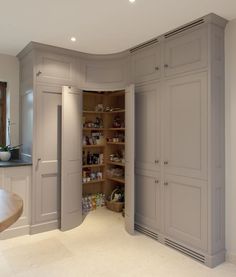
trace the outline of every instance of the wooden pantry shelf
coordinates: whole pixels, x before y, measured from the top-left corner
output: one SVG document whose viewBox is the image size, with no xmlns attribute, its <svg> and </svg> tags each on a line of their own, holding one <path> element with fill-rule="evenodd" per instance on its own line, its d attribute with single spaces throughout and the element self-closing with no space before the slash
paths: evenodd
<svg viewBox="0 0 236 277">
<path fill-rule="evenodd" d="M 104 114 L 104 112 L 98 111 L 88 111 L 84 110 L 83 113 L 94 114 Z"/>
<path fill-rule="evenodd" d="M 104 164 L 93 164 L 91 165 L 83 165 L 82 168 L 90 168 L 103 167 L 106 165 Z"/>
<path fill-rule="evenodd" d="M 123 113 L 126 111 L 123 109 L 119 109 L 121 110 L 117 110 L 106 112 L 103 113 L 110 114 L 119 113 Z"/>
<path fill-rule="evenodd" d="M 107 179 L 113 181 L 118 182 L 124 184 L 125 184 L 125 179 L 123 178 L 109 177 L 107 177 Z"/>
<path fill-rule="evenodd" d="M 96 180 L 91 180 L 93 181 L 83 183 L 83 185 L 90 184 L 94 184 L 98 183 L 105 182 L 105 179 L 100 179 Z"/>
<path fill-rule="evenodd" d="M 83 131 L 104 131 L 107 129 L 103 128 L 83 128 Z"/>
<path fill-rule="evenodd" d="M 117 131 L 125 131 L 125 128 L 109 128 L 106 130 Z"/>
<path fill-rule="evenodd" d="M 86 148 L 84 149 L 89 148 L 100 148 L 105 147 L 105 145 L 101 145 L 97 144 L 98 145 L 83 145 L 83 148 Z"/>
<path fill-rule="evenodd" d="M 109 161 L 105 163 L 108 163 L 106 164 L 112 165 L 121 166 L 125 167 L 125 163 L 117 162 L 113 162 Z"/>
<path fill-rule="evenodd" d="M 104 111 L 88 111 L 84 110 L 83 113 L 92 114 L 112 114 L 119 113 L 123 113 L 126 111 L 123 109 L 119 109 L 121 110 L 107 111 L 108 112 Z"/>
<path fill-rule="evenodd" d="M 125 145 L 125 142 L 107 142 L 108 145 Z"/>
</svg>

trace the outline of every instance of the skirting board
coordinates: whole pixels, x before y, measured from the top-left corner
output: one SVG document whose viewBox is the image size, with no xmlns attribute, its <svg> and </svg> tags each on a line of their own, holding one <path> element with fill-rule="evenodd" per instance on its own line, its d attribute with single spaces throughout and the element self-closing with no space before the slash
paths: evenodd
<svg viewBox="0 0 236 277">
<path fill-rule="evenodd" d="M 44 223 L 37 224 L 30 226 L 30 233 L 31 235 L 44 232 L 51 231 L 59 228 L 59 224 L 58 220 L 53 220 L 55 221 L 52 221 Z"/>
<path fill-rule="evenodd" d="M 226 256 L 226 261 L 236 265 L 236 254 L 227 253 Z"/>
<path fill-rule="evenodd" d="M 1 239 L 5 240 L 3 239 L 8 239 L 20 236 L 28 235 L 29 233 L 30 226 L 28 225 L 24 225 L 26 226 L 21 226 L 13 228 L 8 229 L 1 233 L 0 237 L 0 241 Z"/>
</svg>

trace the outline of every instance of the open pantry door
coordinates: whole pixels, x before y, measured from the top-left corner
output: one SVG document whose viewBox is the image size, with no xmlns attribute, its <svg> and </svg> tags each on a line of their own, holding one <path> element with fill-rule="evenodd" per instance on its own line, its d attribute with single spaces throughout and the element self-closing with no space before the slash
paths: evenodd
<svg viewBox="0 0 236 277">
<path fill-rule="evenodd" d="M 65 86 L 63 86 L 62 93 L 62 135 L 61 166 L 61 230 L 64 231 L 74 228 L 82 223 L 82 159 L 81 155 L 82 151 L 82 91 L 76 88 Z"/>
<path fill-rule="evenodd" d="M 128 233 L 134 234 L 134 211 L 135 207 L 134 198 L 135 191 L 134 176 L 134 155 L 135 143 L 134 138 L 135 124 L 134 120 L 135 114 L 134 93 L 134 85 L 131 85 L 126 88 L 125 99 L 125 129 L 126 127 L 125 136 L 125 227 Z"/>
</svg>

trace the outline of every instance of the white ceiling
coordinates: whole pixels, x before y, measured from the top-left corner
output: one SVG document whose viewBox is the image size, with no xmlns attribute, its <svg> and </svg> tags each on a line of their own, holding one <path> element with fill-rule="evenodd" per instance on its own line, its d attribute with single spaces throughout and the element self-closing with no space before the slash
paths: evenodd
<svg viewBox="0 0 236 277">
<path fill-rule="evenodd" d="M 15 55 L 27 44 L 31 41 L 35 41 L 89 53 L 94 53 L 105 54 L 119 52 L 127 49 L 204 15 L 213 12 L 229 20 L 236 18 L 236 0 L 137 0 L 133 5 L 127 0 L 13 0 L 0 0 L 0 53 Z M 74 43 L 70 42 L 70 36 L 75 36 L 78 40 Z"/>
</svg>

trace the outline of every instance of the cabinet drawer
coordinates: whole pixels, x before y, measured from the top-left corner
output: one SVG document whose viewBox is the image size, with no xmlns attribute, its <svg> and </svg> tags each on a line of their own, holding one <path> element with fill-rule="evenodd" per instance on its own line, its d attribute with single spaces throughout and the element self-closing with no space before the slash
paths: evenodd
<svg viewBox="0 0 236 277">
<path fill-rule="evenodd" d="M 137 52 L 132 55 L 132 74 L 134 83 L 137 83 L 144 82 L 152 80 L 159 79 L 161 75 L 161 59 L 160 48 L 158 45 L 150 47 L 144 49 Z"/>
<path fill-rule="evenodd" d="M 194 31 L 188 34 L 174 38 L 170 39 L 165 42 L 164 51 L 164 74 L 166 77 L 174 74 L 187 72 L 207 67 L 208 60 L 207 59 L 208 54 L 207 53 L 207 28 L 202 28 L 204 29 Z"/>
</svg>

